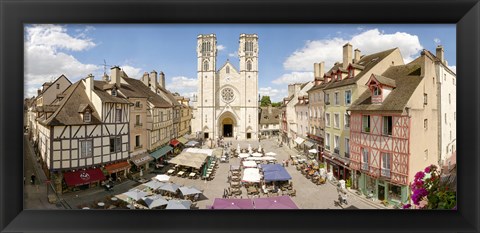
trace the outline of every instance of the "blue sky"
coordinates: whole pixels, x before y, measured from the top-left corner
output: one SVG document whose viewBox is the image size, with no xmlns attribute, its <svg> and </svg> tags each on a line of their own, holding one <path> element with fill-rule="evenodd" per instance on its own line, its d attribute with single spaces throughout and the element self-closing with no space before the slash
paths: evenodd
<svg viewBox="0 0 480 233">
<path fill-rule="evenodd" d="M 444 46 L 446 59 L 453 70 L 456 70 L 456 25 L 338 25 L 322 25 L 310 24 L 306 25 L 288 24 L 276 25 L 246 24 L 157 24 L 139 25 L 135 24 L 119 25 L 93 25 L 26 25 L 25 30 L 25 97 L 32 97 L 43 82 L 50 81 L 64 73 L 73 83 L 92 72 L 99 80 L 103 72 L 103 65 L 104 58 L 108 65 L 120 65 L 130 77 L 139 78 L 141 74 L 152 70 L 163 71 L 166 76 L 167 89 L 190 97 L 196 90 L 196 39 L 198 34 L 216 33 L 218 50 L 217 69 L 228 59 L 238 68 L 238 41 L 240 33 L 256 33 L 259 37 L 259 89 L 261 95 L 270 95 L 273 101 L 278 101 L 286 95 L 287 85 L 294 82 L 313 80 L 313 62 L 326 61 L 326 70 L 336 61 L 341 61 L 341 46 L 348 41 L 363 54 L 368 54 L 399 46 L 406 63 L 417 57 L 423 48 L 435 52 L 435 47 L 439 44 Z"/>
</svg>

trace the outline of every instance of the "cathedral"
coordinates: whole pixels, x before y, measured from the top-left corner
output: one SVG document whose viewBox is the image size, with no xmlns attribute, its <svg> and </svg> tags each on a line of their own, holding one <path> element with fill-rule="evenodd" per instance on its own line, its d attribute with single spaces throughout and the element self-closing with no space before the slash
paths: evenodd
<svg viewBox="0 0 480 233">
<path fill-rule="evenodd" d="M 259 135 L 258 126 L 259 97 L 258 92 L 258 36 L 255 34 L 241 34 L 239 40 L 238 56 L 240 61 L 237 69 L 228 59 L 218 70 L 217 68 L 217 43 L 215 34 L 207 34 L 197 36 L 197 55 L 198 63 L 197 68 L 198 88 L 198 92 L 193 99 L 193 108 L 194 119 L 192 119 L 192 132 L 196 132 L 199 137 L 206 139 L 216 139 L 220 137 L 242 139 L 258 139 Z"/>
</svg>

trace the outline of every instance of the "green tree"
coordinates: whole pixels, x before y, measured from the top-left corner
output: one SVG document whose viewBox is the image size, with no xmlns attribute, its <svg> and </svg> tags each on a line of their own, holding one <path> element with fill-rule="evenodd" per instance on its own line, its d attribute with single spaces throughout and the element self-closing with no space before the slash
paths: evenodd
<svg viewBox="0 0 480 233">
<path fill-rule="evenodd" d="M 261 107 L 266 107 L 272 104 L 272 103 L 269 96 L 262 96 L 261 101 Z"/>
<path fill-rule="evenodd" d="M 274 102 L 273 104 L 272 102 L 272 107 L 280 107 L 282 104 L 282 102 Z"/>
</svg>

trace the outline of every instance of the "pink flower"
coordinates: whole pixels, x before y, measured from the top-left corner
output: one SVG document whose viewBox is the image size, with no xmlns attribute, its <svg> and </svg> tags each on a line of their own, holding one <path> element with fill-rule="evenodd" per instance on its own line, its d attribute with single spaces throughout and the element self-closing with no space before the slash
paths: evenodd
<svg viewBox="0 0 480 233">
<path fill-rule="evenodd" d="M 424 172 L 420 171 L 418 172 L 417 172 L 415 176 L 415 180 L 420 180 L 424 178 L 425 174 Z"/>
<path fill-rule="evenodd" d="M 410 209 L 411 208 L 411 204 L 405 204 L 407 205 L 403 205 L 403 209 Z"/>
<path fill-rule="evenodd" d="M 428 167 L 425 168 L 424 172 L 426 173 L 430 173 L 431 169 L 429 165 Z"/>
</svg>

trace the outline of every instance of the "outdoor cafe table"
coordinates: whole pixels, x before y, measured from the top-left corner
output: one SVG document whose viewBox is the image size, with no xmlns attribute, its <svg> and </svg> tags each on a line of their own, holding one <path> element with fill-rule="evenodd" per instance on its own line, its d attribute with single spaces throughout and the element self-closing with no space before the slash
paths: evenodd
<svg viewBox="0 0 480 233">
<path fill-rule="evenodd" d="M 115 197 L 112 197 L 111 200 L 113 201 L 117 201 L 119 199 Z"/>
<path fill-rule="evenodd" d="M 239 180 L 239 176 L 235 176 L 235 175 L 231 177 L 233 181 L 234 180 Z"/>
<path fill-rule="evenodd" d="M 176 174 L 179 176 L 183 176 L 185 172 L 183 171 L 181 171 Z"/>
<path fill-rule="evenodd" d="M 258 191 L 256 187 L 252 186 L 248 187 L 250 188 L 247 188 L 248 193 L 250 194 L 254 194 L 258 193 Z"/>
<path fill-rule="evenodd" d="M 189 177 L 195 177 L 196 173 L 193 172 L 189 174 Z"/>
<path fill-rule="evenodd" d="M 167 174 L 172 174 L 176 171 L 172 169 L 171 169 L 167 171 Z"/>
<path fill-rule="evenodd" d="M 105 205 L 105 203 L 101 202 L 100 201 L 97 205 L 101 207 L 104 207 Z"/>
</svg>

